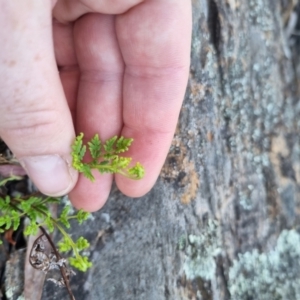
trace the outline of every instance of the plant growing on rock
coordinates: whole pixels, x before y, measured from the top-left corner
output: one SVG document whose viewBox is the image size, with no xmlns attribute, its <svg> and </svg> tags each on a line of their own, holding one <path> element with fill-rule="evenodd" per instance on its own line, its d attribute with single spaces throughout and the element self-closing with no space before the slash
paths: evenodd
<svg viewBox="0 0 300 300">
<path fill-rule="evenodd" d="M 71 226 L 70 221 L 74 219 L 80 224 L 88 219 L 89 213 L 82 210 L 72 213 L 69 205 L 65 206 L 58 217 L 52 216 L 49 207 L 52 203 L 60 203 L 61 197 L 50 197 L 37 193 L 25 196 L 10 196 L 0 191 L 0 233 L 10 230 L 16 231 L 25 217 L 29 221 L 24 231 L 24 235 L 36 235 L 40 229 L 41 234 L 35 241 L 30 252 L 29 261 L 32 266 L 36 269 L 46 272 L 52 269 L 59 269 L 63 278 L 59 280 L 49 279 L 60 286 L 66 286 L 71 299 L 75 299 L 69 285 L 69 277 L 75 273 L 68 266 L 68 264 L 77 269 L 84 272 L 93 265 L 87 256 L 82 255 L 82 251 L 86 249 L 90 246 L 88 241 L 82 236 L 74 241 L 67 231 Z M 141 179 L 144 175 L 144 169 L 141 164 L 137 163 L 131 167 L 131 158 L 120 155 L 128 150 L 134 139 L 129 139 L 115 136 L 103 143 L 97 134 L 86 144 L 83 143 L 83 135 L 82 133 L 75 138 L 72 148 L 73 167 L 93 182 L 95 179 L 91 171 L 96 170 L 102 173 L 118 173 L 132 179 Z M 49 235 L 56 229 L 62 234 L 62 239 L 56 246 Z M 17 176 L 10 176 L 0 181 L 0 188 L 6 185 L 10 181 L 19 180 L 22 178 Z M 87 149 L 89 153 L 90 161 L 87 162 L 86 157 Z M 67 259 L 62 256 L 61 253 L 68 253 Z"/>
</svg>

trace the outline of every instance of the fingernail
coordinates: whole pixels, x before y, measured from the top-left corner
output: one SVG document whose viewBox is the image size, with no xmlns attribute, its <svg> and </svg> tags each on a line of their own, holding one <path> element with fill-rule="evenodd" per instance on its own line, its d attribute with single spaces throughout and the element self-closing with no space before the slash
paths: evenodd
<svg viewBox="0 0 300 300">
<path fill-rule="evenodd" d="M 70 165 L 69 161 L 58 155 L 44 155 L 40 156 L 33 156 L 23 157 L 19 159 L 20 163 L 26 171 L 29 176 L 36 186 L 41 192 L 47 195 L 54 196 L 60 196 L 65 194 L 69 192 L 73 187 L 76 183 L 78 174 Z"/>
</svg>

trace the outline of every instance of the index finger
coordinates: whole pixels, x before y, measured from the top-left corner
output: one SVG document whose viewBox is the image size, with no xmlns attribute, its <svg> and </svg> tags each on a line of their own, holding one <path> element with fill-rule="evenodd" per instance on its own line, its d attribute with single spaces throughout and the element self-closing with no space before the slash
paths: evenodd
<svg viewBox="0 0 300 300">
<path fill-rule="evenodd" d="M 144 164 L 146 171 L 146 176 L 140 181 L 136 182 L 118 175 L 116 177 L 116 182 L 120 190 L 125 194 L 132 197 L 142 196 L 152 188 L 158 176 L 167 155 L 175 130 L 187 83 L 190 60 L 191 30 L 191 2 L 186 0 L 150 0 L 142 3 L 133 8 L 126 13 L 117 17 L 116 24 L 116 31 L 125 64 L 125 71 L 123 85 L 123 114 L 124 126 L 122 132 L 122 136 L 134 138 L 134 142 L 129 154 L 134 160 Z"/>
</svg>

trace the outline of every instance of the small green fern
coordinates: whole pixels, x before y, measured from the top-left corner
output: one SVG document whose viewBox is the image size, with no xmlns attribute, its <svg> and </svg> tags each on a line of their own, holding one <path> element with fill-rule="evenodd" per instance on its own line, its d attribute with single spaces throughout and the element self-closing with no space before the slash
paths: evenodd
<svg viewBox="0 0 300 300">
<path fill-rule="evenodd" d="M 73 167 L 93 182 L 95 179 L 92 173 L 92 170 L 98 170 L 101 174 L 106 173 L 118 173 L 132 179 L 142 179 L 145 173 L 143 166 L 139 163 L 137 163 L 133 166 L 130 165 L 132 159 L 128 157 L 124 157 L 119 154 L 128 151 L 133 141 L 133 139 L 115 136 L 103 143 L 102 143 L 97 133 L 89 142 L 88 140 L 87 145 L 83 144 L 83 132 L 77 136 L 73 144 L 72 149 Z M 91 159 L 89 162 L 84 162 L 87 148 L 88 148 Z"/>
</svg>

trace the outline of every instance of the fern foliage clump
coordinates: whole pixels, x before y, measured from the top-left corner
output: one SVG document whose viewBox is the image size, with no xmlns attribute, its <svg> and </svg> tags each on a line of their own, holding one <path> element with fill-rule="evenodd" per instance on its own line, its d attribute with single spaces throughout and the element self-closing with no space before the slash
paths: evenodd
<svg viewBox="0 0 300 300">
<path fill-rule="evenodd" d="M 70 265 L 82 271 L 86 271 L 92 264 L 88 259 L 80 254 L 81 251 L 89 247 L 89 243 L 85 238 L 81 237 L 76 241 L 73 240 L 67 231 L 70 227 L 70 220 L 73 219 L 77 220 L 80 225 L 88 218 L 89 213 L 80 210 L 73 214 L 70 214 L 70 206 L 65 207 L 57 218 L 53 217 L 50 212 L 49 205 L 60 202 L 60 198 L 40 196 L 30 196 L 25 199 L 22 197 L 11 197 L 7 195 L 4 197 L 0 197 L 0 234 L 10 229 L 17 231 L 21 223 L 22 219 L 26 217 L 28 221 L 23 232 L 25 236 L 31 235 L 36 236 L 40 228 L 45 228 L 50 234 L 55 229 L 59 230 L 63 237 L 63 246 L 61 250 L 60 242 L 58 245 L 60 252 L 67 252 L 64 250 L 72 251 L 68 258 Z M 2 244 L 2 240 L 0 240 L 0 244 Z"/>
</svg>

